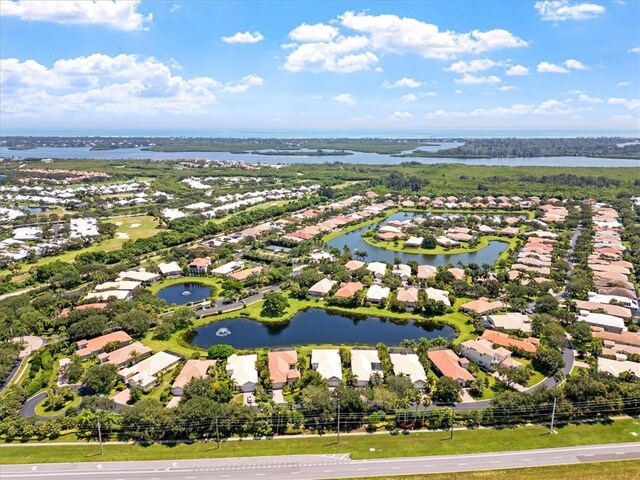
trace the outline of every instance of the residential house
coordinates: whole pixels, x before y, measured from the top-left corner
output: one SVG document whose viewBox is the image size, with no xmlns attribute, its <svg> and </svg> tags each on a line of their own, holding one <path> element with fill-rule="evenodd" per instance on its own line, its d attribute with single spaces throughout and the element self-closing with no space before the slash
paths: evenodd
<svg viewBox="0 0 640 480">
<path fill-rule="evenodd" d="M 259 275 L 263 270 L 263 266 L 258 266 L 250 268 L 241 270 L 230 274 L 229 277 L 235 280 L 239 281 L 243 281 L 248 279 L 256 275 Z"/>
<path fill-rule="evenodd" d="M 477 340 L 470 340 L 463 342 L 460 346 L 461 355 L 481 366 L 487 369 L 491 370 L 498 366 L 519 367 L 522 365 L 511 358 L 511 352 L 503 347 L 499 347 L 493 350 L 493 344 L 485 339 L 479 339 Z"/>
<path fill-rule="evenodd" d="M 158 269 L 163 278 L 176 278 L 182 276 L 182 270 L 177 262 L 173 261 L 174 262 L 162 263 L 158 263 Z"/>
<path fill-rule="evenodd" d="M 386 300 L 390 293 L 390 287 L 383 287 L 377 284 L 373 284 L 368 290 L 366 296 L 367 301 L 375 304 L 379 304 L 383 299 Z"/>
<path fill-rule="evenodd" d="M 86 358 L 93 354 L 101 353 L 108 344 L 129 344 L 133 339 L 124 331 L 120 330 L 88 340 L 84 339 L 76 342 L 77 348 L 76 355 L 81 358 Z"/>
<path fill-rule="evenodd" d="M 451 306 L 449 296 L 449 292 L 444 290 L 439 289 L 430 287 L 425 289 L 427 298 L 444 303 L 447 306 Z"/>
<path fill-rule="evenodd" d="M 241 261 L 232 261 L 227 263 L 226 263 L 215 268 L 210 272 L 216 275 L 225 276 L 229 276 L 233 273 L 243 269 L 245 263 Z"/>
<path fill-rule="evenodd" d="M 485 315 L 496 311 L 501 309 L 505 307 L 504 303 L 498 300 L 494 301 L 490 301 L 483 297 L 479 298 L 479 299 L 465 303 L 460 306 L 460 310 L 466 312 L 471 312 L 476 313 L 480 315 Z"/>
<path fill-rule="evenodd" d="M 338 349 L 313 349 L 311 357 L 311 367 L 318 372 L 323 379 L 327 380 L 330 387 L 335 387 L 339 385 L 342 379 L 342 369 L 340 356 Z"/>
<path fill-rule="evenodd" d="M 100 364 L 113 364 L 118 368 L 122 368 L 126 366 L 131 362 L 135 361 L 139 361 L 151 355 L 152 349 L 138 342 L 134 342 L 110 352 L 99 353 L 97 357 Z"/>
<path fill-rule="evenodd" d="M 313 285 L 309 290 L 309 295 L 317 297 L 324 297 L 328 295 L 331 290 L 337 282 L 333 280 L 327 279 L 329 278 L 324 278 Z"/>
<path fill-rule="evenodd" d="M 209 368 L 215 365 L 216 361 L 215 360 L 211 360 L 189 359 L 185 364 L 173 383 L 171 390 L 172 395 L 177 396 L 182 396 L 186 385 L 195 378 L 203 378 L 207 376 Z"/>
<path fill-rule="evenodd" d="M 628 330 L 623 319 L 612 315 L 597 313 L 587 313 L 587 315 L 579 316 L 576 320 L 586 322 L 593 326 L 598 326 L 603 328 L 608 331 L 619 333 L 624 332 Z"/>
<path fill-rule="evenodd" d="M 298 369 L 298 361 L 297 352 L 294 350 L 288 350 L 286 351 L 273 351 L 268 353 L 268 366 L 273 389 L 281 389 L 293 380 L 300 377 L 300 372 Z"/>
<path fill-rule="evenodd" d="M 610 373 L 616 377 L 620 377 L 620 374 L 629 372 L 639 379 L 640 379 L 640 363 L 629 361 L 627 360 L 625 355 L 617 355 L 618 358 L 615 360 L 602 357 L 598 358 L 598 372 Z"/>
<path fill-rule="evenodd" d="M 480 338 L 487 340 L 492 343 L 512 350 L 517 349 L 527 353 L 535 353 L 536 350 L 539 343 L 539 339 L 531 337 L 522 340 L 509 337 L 509 335 L 505 333 L 492 330 L 485 330 Z"/>
<path fill-rule="evenodd" d="M 393 368 L 394 373 L 397 375 L 404 375 L 408 377 L 416 388 L 423 389 L 427 386 L 428 382 L 427 375 L 423 366 L 420 362 L 418 356 L 412 353 L 401 354 L 397 353 L 391 353 L 390 358 Z"/>
<path fill-rule="evenodd" d="M 201 258 L 199 257 L 193 259 L 189 264 L 189 268 L 190 274 L 195 275 L 205 275 L 207 272 L 211 264 L 211 259 L 208 257 Z"/>
<path fill-rule="evenodd" d="M 371 272 L 376 279 L 383 279 L 386 273 L 387 266 L 385 263 L 377 262 L 372 262 L 367 265 L 367 270 Z"/>
<path fill-rule="evenodd" d="M 417 276 L 418 280 L 427 280 L 436 276 L 437 272 L 437 267 L 429 265 L 418 265 Z"/>
<path fill-rule="evenodd" d="M 357 260 L 349 260 L 345 265 L 345 267 L 348 272 L 352 272 L 359 269 L 364 267 L 366 265 L 365 262 Z"/>
<path fill-rule="evenodd" d="M 495 315 L 485 315 L 483 318 L 490 328 L 496 328 L 508 331 L 512 331 L 519 330 L 526 333 L 531 333 L 531 319 L 525 314 L 513 312 L 503 314 Z"/>
<path fill-rule="evenodd" d="M 174 367 L 182 358 L 164 351 L 161 351 L 131 366 L 121 370 L 118 373 L 119 378 L 130 386 L 144 390 L 152 386 L 156 383 L 158 374 Z"/>
<path fill-rule="evenodd" d="M 381 365 L 377 350 L 363 350 L 351 349 L 351 366 L 353 374 L 357 377 L 357 386 L 363 387 L 375 380 L 375 376 L 379 376 L 381 380 L 383 375 Z"/>
<path fill-rule="evenodd" d="M 393 275 L 400 278 L 401 280 L 406 282 L 410 279 L 412 274 L 410 266 L 405 264 L 398 264 L 393 266 L 392 273 Z"/>
<path fill-rule="evenodd" d="M 404 248 L 420 248 L 424 239 L 423 237 L 411 237 L 404 243 Z"/>
<path fill-rule="evenodd" d="M 432 364 L 441 374 L 454 380 L 462 386 L 468 386 L 474 379 L 473 375 L 466 369 L 468 366 L 468 360 L 459 357 L 456 353 L 449 349 L 441 349 L 437 350 L 428 350 L 428 357 Z"/>
<path fill-rule="evenodd" d="M 118 276 L 118 280 L 131 281 L 135 281 L 144 284 L 148 285 L 157 281 L 160 279 L 160 275 L 152 272 L 148 272 L 143 268 L 139 268 L 141 269 L 120 272 Z"/>
<path fill-rule="evenodd" d="M 397 291 L 397 300 L 400 302 L 404 302 L 410 308 L 414 308 L 418 301 L 418 289 L 415 287 L 409 287 L 407 288 L 399 288 Z"/>
<path fill-rule="evenodd" d="M 348 282 L 343 284 L 342 284 L 335 294 L 335 297 L 342 298 L 353 298 L 357 292 L 361 291 L 365 286 L 360 282 Z"/>
<path fill-rule="evenodd" d="M 257 355 L 240 355 L 234 354 L 227 358 L 226 371 L 235 382 L 239 390 L 246 393 L 254 392 L 258 383 L 258 373 L 255 366 L 257 359 Z"/>
</svg>

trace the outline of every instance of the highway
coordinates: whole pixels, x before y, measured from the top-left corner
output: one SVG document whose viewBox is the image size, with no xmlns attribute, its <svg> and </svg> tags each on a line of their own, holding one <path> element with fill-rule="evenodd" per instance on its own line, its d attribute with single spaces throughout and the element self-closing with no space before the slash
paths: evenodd
<svg viewBox="0 0 640 480">
<path fill-rule="evenodd" d="M 128 480 L 132 479 L 159 480 L 202 480 L 214 478 L 231 480 L 264 479 L 293 479 L 298 480 L 352 478 L 370 476 L 465 472 L 470 471 L 583 463 L 616 460 L 640 459 L 640 442 L 584 446 L 496 453 L 361 460 L 351 460 L 348 454 L 279 456 L 211 459 L 108 462 L 11 465 L 1 465 L 0 470 L 2 479 L 31 479 Z"/>
</svg>

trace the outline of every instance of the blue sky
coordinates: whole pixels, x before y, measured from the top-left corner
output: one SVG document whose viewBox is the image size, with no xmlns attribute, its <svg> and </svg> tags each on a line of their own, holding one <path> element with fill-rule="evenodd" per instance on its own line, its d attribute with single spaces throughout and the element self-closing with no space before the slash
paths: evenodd
<svg viewBox="0 0 640 480">
<path fill-rule="evenodd" d="M 620 131 L 640 134 L 640 1 L 578 1 L 324 2 L 78 1 L 32 1 L 0 0 L 0 126 L 5 133 L 13 130 L 74 128 L 113 129 L 246 129 L 274 131 L 292 129 L 345 131 L 472 130 L 536 129 L 578 131 Z"/>
</svg>

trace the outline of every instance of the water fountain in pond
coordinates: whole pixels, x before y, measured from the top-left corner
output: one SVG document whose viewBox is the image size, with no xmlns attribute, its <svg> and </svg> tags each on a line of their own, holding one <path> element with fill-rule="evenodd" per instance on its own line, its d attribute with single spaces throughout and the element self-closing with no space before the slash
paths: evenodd
<svg viewBox="0 0 640 480">
<path fill-rule="evenodd" d="M 191 295 L 191 292 L 188 290 L 184 291 L 182 294 L 183 296 L 187 296 Z"/>
<path fill-rule="evenodd" d="M 227 328 L 223 328 L 225 327 L 218 329 L 216 332 L 216 336 L 220 337 L 224 337 L 230 335 L 231 333 L 231 331 Z"/>
</svg>

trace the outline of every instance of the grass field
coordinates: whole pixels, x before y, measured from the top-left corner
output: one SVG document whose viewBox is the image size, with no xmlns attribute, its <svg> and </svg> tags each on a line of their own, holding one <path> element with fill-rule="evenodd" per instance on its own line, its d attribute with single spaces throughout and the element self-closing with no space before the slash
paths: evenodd
<svg viewBox="0 0 640 480">
<path fill-rule="evenodd" d="M 96 443 L 73 445 L 28 445 L 12 447 L 1 445 L 0 456 L 4 464 L 67 462 L 145 460 L 168 458 L 174 459 L 302 454 L 321 454 L 350 453 L 353 459 L 367 459 L 431 455 L 447 455 L 533 449 L 637 441 L 631 432 L 640 432 L 640 419 L 627 419 L 605 423 L 559 426 L 557 435 L 549 435 L 546 427 L 538 426 L 498 429 L 464 430 L 455 432 L 452 440 L 448 431 L 423 431 L 395 436 L 389 434 L 369 435 L 342 435 L 338 445 L 333 434 L 322 437 L 300 438 L 288 437 L 275 440 L 252 440 L 222 442 L 220 449 L 213 443 L 133 445 L 129 444 L 107 444 L 104 448 L 104 455 L 97 456 L 99 448 Z"/>
<path fill-rule="evenodd" d="M 125 241 L 150 237 L 163 230 L 156 228 L 158 225 L 158 220 L 153 217 L 145 215 L 140 215 L 131 217 L 117 217 L 105 220 L 105 222 L 112 223 L 117 225 L 117 230 L 114 238 L 108 239 L 98 244 L 94 244 L 82 249 L 66 251 L 58 255 L 39 258 L 35 263 L 21 264 L 21 271 L 24 272 L 35 266 L 41 266 L 56 261 L 72 262 L 79 255 L 83 253 L 97 251 L 112 251 L 120 249 Z M 8 270 L 0 270 L 0 275 L 10 274 Z M 127 238 L 123 238 L 126 234 Z"/>
<path fill-rule="evenodd" d="M 488 246 L 489 242 L 493 241 L 497 241 L 509 244 L 509 247 L 515 247 L 517 240 L 516 238 L 510 238 L 495 236 L 482 236 L 475 247 L 445 248 L 439 245 L 432 249 L 416 248 L 404 248 L 404 241 L 399 242 L 396 246 L 393 241 L 381 241 L 371 237 L 362 237 L 366 243 L 375 247 L 398 252 L 402 252 L 410 254 L 431 255 L 452 255 L 476 252 L 483 249 Z"/>
<path fill-rule="evenodd" d="M 637 480 L 639 476 L 639 469 L 637 460 L 608 462 L 528 468 L 469 472 L 455 474 L 426 474 L 422 475 L 363 477 L 358 480 L 451 480 L 452 478 L 468 480 L 533 480 L 537 479 L 554 480 Z"/>
</svg>

